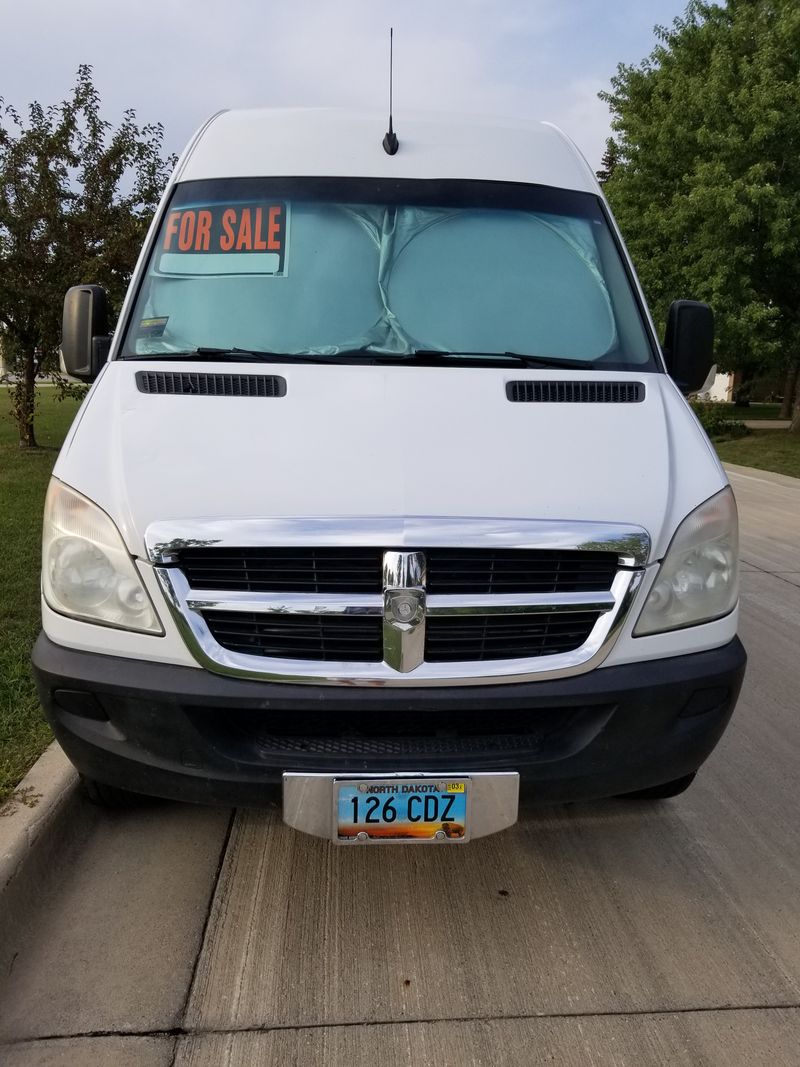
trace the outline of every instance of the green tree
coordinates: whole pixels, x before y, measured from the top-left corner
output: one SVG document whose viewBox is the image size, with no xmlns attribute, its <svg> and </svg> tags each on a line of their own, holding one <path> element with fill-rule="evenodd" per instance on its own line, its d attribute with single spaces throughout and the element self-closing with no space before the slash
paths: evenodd
<svg viewBox="0 0 800 1067">
<path fill-rule="evenodd" d="M 709 301 L 717 314 L 718 360 L 724 369 L 785 372 L 789 397 L 800 372 L 800 30 L 800 4 L 795 0 L 728 0 L 727 6 L 695 0 L 670 28 L 656 27 L 658 45 L 639 66 L 619 65 L 610 92 L 601 94 L 609 105 L 619 158 L 604 188 L 625 235 L 655 314 L 663 320 L 669 300 L 685 294 Z M 800 433 L 800 409 L 796 404 L 793 429 Z"/>
<path fill-rule="evenodd" d="M 36 378 L 54 374 L 62 391 L 71 388 L 57 372 L 63 295 L 70 285 L 91 281 L 107 287 L 112 306 L 119 307 L 142 241 L 175 159 L 162 157 L 163 129 L 160 124 L 137 125 L 135 111 L 127 110 L 115 130 L 100 114 L 100 101 L 89 66 L 81 65 L 71 97 L 57 105 L 30 104 L 26 118 L 0 98 L 0 342 L 11 377 L 12 414 L 18 423 L 21 447 L 36 447 L 34 424 Z"/>
<path fill-rule="evenodd" d="M 612 138 L 607 138 L 605 151 L 601 161 L 601 167 L 596 173 L 598 180 L 601 185 L 605 185 L 612 176 L 616 167 L 619 157 L 619 150 L 615 140 Z"/>
</svg>

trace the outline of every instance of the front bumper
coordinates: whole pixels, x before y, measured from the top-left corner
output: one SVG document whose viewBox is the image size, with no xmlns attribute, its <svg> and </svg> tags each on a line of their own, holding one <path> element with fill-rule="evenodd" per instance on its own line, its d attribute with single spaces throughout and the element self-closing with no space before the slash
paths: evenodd
<svg viewBox="0 0 800 1067">
<path fill-rule="evenodd" d="M 273 800 L 283 772 L 332 773 L 519 771 L 526 796 L 549 802 L 603 797 L 636 790 L 677 779 L 697 769 L 714 749 L 735 707 L 747 659 L 739 638 L 716 650 L 607 668 L 564 679 L 492 686 L 403 689 L 296 685 L 229 678 L 198 669 L 78 651 L 59 646 L 40 634 L 32 656 L 40 701 L 60 743 L 81 774 L 135 792 L 194 802 L 257 805 Z"/>
</svg>

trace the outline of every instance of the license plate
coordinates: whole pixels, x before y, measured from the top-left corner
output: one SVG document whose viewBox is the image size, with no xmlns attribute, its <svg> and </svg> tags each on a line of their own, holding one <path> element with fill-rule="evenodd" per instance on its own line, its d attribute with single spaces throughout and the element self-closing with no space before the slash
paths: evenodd
<svg viewBox="0 0 800 1067">
<path fill-rule="evenodd" d="M 470 779 L 466 778 L 411 777 L 402 778 L 337 781 L 335 791 L 336 839 L 341 842 L 405 842 L 409 843 L 464 842 L 469 838 L 469 824 Z"/>
</svg>

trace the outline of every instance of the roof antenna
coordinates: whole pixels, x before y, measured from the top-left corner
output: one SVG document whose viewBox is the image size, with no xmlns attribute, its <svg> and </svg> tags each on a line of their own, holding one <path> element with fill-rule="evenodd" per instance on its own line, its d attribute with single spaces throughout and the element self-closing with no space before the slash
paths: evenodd
<svg viewBox="0 0 800 1067">
<path fill-rule="evenodd" d="M 392 108 L 393 66 L 393 26 L 390 30 L 390 78 L 389 123 L 388 130 L 383 139 L 382 146 L 387 154 L 392 155 L 397 153 L 399 146 L 399 141 L 393 129 Z"/>
</svg>

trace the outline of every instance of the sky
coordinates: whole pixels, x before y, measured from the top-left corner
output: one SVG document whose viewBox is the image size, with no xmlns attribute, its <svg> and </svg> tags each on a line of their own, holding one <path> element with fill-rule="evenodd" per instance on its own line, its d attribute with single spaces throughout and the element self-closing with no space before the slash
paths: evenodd
<svg viewBox="0 0 800 1067">
<path fill-rule="evenodd" d="M 547 119 L 560 124 L 597 168 L 609 130 L 608 110 L 596 95 L 608 85 L 618 63 L 639 63 L 654 46 L 653 26 L 669 24 L 685 8 L 685 0 L 280 0 L 69 0 L 0 0 L 0 98 L 22 109 L 32 100 L 53 104 L 68 95 L 79 63 L 91 63 L 106 119 L 117 123 L 126 107 L 135 109 L 140 122 L 163 122 L 166 149 L 178 152 L 206 117 L 224 107 L 271 106 L 337 106 L 384 110 L 388 94 L 388 27 L 395 26 L 394 113 L 401 137 L 403 108 L 489 113 Z"/>
</svg>

